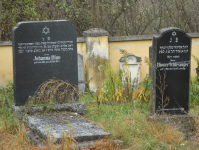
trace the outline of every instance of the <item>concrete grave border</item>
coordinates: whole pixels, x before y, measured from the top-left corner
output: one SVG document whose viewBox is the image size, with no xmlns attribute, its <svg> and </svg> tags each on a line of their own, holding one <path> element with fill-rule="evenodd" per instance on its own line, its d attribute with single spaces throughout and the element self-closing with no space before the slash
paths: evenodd
<svg viewBox="0 0 199 150">
<path fill-rule="evenodd" d="M 85 107 L 85 103 L 81 102 L 79 103 L 70 103 L 62 104 L 50 105 L 42 106 L 30 107 L 18 106 L 12 105 L 12 113 L 14 113 L 18 118 L 22 120 L 25 116 L 25 114 L 30 114 L 39 113 L 43 113 L 47 110 L 48 111 L 53 111 L 51 112 L 58 111 L 66 111 L 75 112 L 81 115 L 85 115 L 85 111 L 86 111 Z"/>
</svg>

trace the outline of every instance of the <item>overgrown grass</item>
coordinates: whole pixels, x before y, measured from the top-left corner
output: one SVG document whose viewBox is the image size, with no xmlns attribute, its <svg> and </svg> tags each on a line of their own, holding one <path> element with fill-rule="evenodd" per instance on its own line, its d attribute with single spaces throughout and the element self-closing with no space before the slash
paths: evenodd
<svg viewBox="0 0 199 150">
<path fill-rule="evenodd" d="M 135 101 L 123 103 L 113 103 L 113 105 L 101 104 L 99 108 L 99 113 L 97 104 L 91 103 L 94 99 L 88 95 L 80 95 L 81 99 L 86 103 L 87 109 L 85 117 L 98 125 L 106 130 L 106 131 L 111 133 L 114 139 L 119 139 L 123 140 L 126 148 L 133 149 L 198 149 L 199 147 L 197 144 L 199 141 L 196 137 L 192 137 L 192 141 L 185 139 L 183 133 L 179 132 L 176 127 L 159 123 L 151 122 L 147 121 L 147 114 L 149 114 L 149 103 L 147 102 Z M 196 117 L 198 116 L 199 112 L 199 106 L 196 106 L 193 110 L 193 107 L 190 112 Z M 199 123 L 198 119 L 195 121 Z"/>
<path fill-rule="evenodd" d="M 189 140 L 185 139 L 183 134 L 176 129 L 175 127 L 158 123 L 152 122 L 147 122 L 147 115 L 149 112 L 149 102 L 136 100 L 127 102 L 119 103 L 108 103 L 100 104 L 99 111 L 97 103 L 91 103 L 94 102 L 96 98 L 96 93 L 91 94 L 95 97 L 92 97 L 87 93 L 83 94 L 80 94 L 80 100 L 86 102 L 86 113 L 85 117 L 101 127 L 106 131 L 111 133 L 113 139 L 120 139 L 124 141 L 124 149 L 134 149 L 138 150 L 149 149 L 199 149 L 199 119 L 197 118 L 199 114 L 199 106 L 197 103 L 191 104 L 190 113 L 196 117 L 196 121 L 197 127 L 196 136 Z M 27 138 L 24 125 L 15 118 L 11 113 L 11 106 L 14 102 L 13 101 L 13 89 L 8 86 L 5 88 L 1 88 L 0 91 L 0 149 L 21 149 L 19 150 L 28 149 L 32 150 L 41 149 L 58 149 L 54 144 L 47 142 L 45 146 L 41 148 L 33 145 Z M 110 146 L 103 149 L 114 149 Z"/>
</svg>

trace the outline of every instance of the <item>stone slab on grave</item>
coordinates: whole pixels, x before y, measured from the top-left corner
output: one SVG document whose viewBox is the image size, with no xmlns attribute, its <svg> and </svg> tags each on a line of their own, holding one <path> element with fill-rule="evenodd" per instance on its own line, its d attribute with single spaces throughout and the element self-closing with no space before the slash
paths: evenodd
<svg viewBox="0 0 199 150">
<path fill-rule="evenodd" d="M 46 142 L 46 137 L 49 137 L 51 142 L 55 142 L 54 143 L 58 148 L 60 145 L 60 143 L 62 139 L 62 135 L 64 134 L 68 136 L 69 139 L 70 135 L 76 142 L 74 143 L 75 149 L 83 150 L 86 149 L 96 147 L 105 146 L 109 144 L 110 133 L 106 132 L 100 127 L 81 116 L 76 113 L 66 112 L 53 112 L 55 113 L 47 114 L 36 114 L 26 117 L 23 118 L 23 121 L 29 126 L 26 126 L 27 134 L 28 138 L 35 144 L 41 147 L 43 147 Z M 119 140 L 113 140 L 112 143 L 114 147 L 120 147 L 123 145 L 123 141 Z"/>
<path fill-rule="evenodd" d="M 60 80 L 67 81 L 73 85 L 78 87 L 78 76 L 77 53 L 77 42 L 76 29 L 70 21 L 64 20 L 57 20 L 53 21 L 44 21 L 20 22 L 12 29 L 13 61 L 13 66 L 14 98 L 16 106 L 20 106 L 25 104 L 29 96 L 33 96 L 34 93 L 41 84 L 47 80 L 55 78 Z"/>
<path fill-rule="evenodd" d="M 62 135 L 64 132 L 69 135 L 71 134 L 71 135 L 76 141 L 81 142 L 96 140 L 105 138 L 110 136 L 110 133 L 105 132 L 103 129 L 96 125 L 90 122 L 76 113 L 64 112 L 53 112 L 55 113 L 47 114 L 36 114 L 26 117 L 23 119 L 30 129 L 37 133 L 41 138 L 45 139 L 46 136 L 47 138 L 47 134 L 49 134 L 53 136 L 56 143 L 60 142 Z"/>
<path fill-rule="evenodd" d="M 109 144 L 110 133 L 106 132 L 100 127 L 81 116 L 76 113 L 66 112 L 53 112 L 55 113 L 47 114 L 36 114 L 26 117 L 23 118 L 23 120 L 26 124 L 27 136 L 33 143 L 41 147 L 43 147 L 46 142 L 46 138 L 48 137 L 52 141 L 53 141 L 56 146 L 59 147 L 62 139 L 62 135 L 64 134 L 69 137 L 71 136 L 76 142 L 74 143 L 75 149 L 82 150 L 95 147 L 106 146 Z M 119 140 L 113 140 L 112 143 L 114 147 L 120 147 L 123 145 L 123 141 Z"/>
</svg>

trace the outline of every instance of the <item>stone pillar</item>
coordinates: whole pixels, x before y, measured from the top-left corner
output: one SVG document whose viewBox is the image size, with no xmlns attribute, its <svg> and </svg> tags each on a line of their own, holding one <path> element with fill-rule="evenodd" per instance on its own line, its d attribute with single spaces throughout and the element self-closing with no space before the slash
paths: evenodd
<svg viewBox="0 0 199 150">
<path fill-rule="evenodd" d="M 87 71 L 87 82 L 89 82 L 89 89 L 92 91 L 96 91 L 98 87 L 102 88 L 102 83 L 103 83 L 105 79 L 105 75 L 103 69 L 100 65 L 96 60 L 100 60 L 105 58 L 107 59 L 109 58 L 108 45 L 108 37 L 109 33 L 106 31 L 101 29 L 95 28 L 88 30 L 83 32 L 84 37 L 86 42 L 86 57 L 87 61 L 86 65 Z"/>
</svg>

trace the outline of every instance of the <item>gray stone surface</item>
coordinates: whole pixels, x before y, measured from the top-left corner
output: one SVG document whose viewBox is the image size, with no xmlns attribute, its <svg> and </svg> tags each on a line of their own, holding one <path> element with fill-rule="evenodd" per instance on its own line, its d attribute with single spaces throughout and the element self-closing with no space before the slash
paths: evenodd
<svg viewBox="0 0 199 150">
<path fill-rule="evenodd" d="M 130 41 L 145 40 L 151 40 L 153 37 L 153 35 L 137 35 L 133 36 L 124 36 L 114 37 L 110 37 L 108 38 L 109 42 L 120 41 Z"/>
<path fill-rule="evenodd" d="M 82 103 L 69 103 L 65 104 L 49 105 L 45 106 L 29 107 L 23 107 L 12 105 L 12 113 L 14 113 L 19 119 L 23 119 L 24 115 L 27 114 L 32 114 L 40 112 L 40 113 L 45 112 L 60 111 L 64 111 L 75 112 L 82 115 L 85 115 L 85 103 L 81 102 Z"/>
<path fill-rule="evenodd" d="M 12 46 L 12 41 L 2 41 L 4 42 L 0 42 L 0 46 Z"/>
<path fill-rule="evenodd" d="M 93 28 L 89 30 L 83 32 L 84 37 L 98 37 L 103 36 L 107 36 L 110 34 L 108 32 L 102 29 L 97 28 Z"/>
<path fill-rule="evenodd" d="M 77 58 L 78 56 L 78 91 L 81 92 L 85 92 L 85 86 L 84 71 L 83 60 L 83 56 L 82 55 L 78 53 Z"/>
<path fill-rule="evenodd" d="M 39 136 L 36 136 L 30 132 L 27 132 L 27 138 L 32 141 L 35 145 L 40 146 L 42 146 L 42 143 L 38 137 Z"/>
<path fill-rule="evenodd" d="M 84 43 L 85 41 L 84 37 L 78 37 L 77 39 L 77 43 Z"/>
<path fill-rule="evenodd" d="M 55 138 L 53 139 L 56 143 L 61 141 L 62 134 L 65 133 L 69 135 L 71 134 L 74 139 L 78 142 L 90 141 L 95 140 L 102 139 L 110 136 L 110 133 L 105 132 L 103 129 L 96 125 L 88 121 L 82 117 L 74 113 L 71 113 L 64 112 L 60 113 L 42 114 L 35 114 L 24 118 L 23 121 L 27 124 L 29 128 L 38 134 L 41 138 L 45 139 L 49 133 L 51 135 Z"/>
<path fill-rule="evenodd" d="M 136 58 L 136 62 L 141 62 L 141 57 L 135 56 L 135 55 L 131 53 L 127 53 L 125 56 L 127 59 L 133 57 L 134 57 Z M 121 62 L 124 62 L 124 57 L 122 57 L 118 60 Z"/>
</svg>

